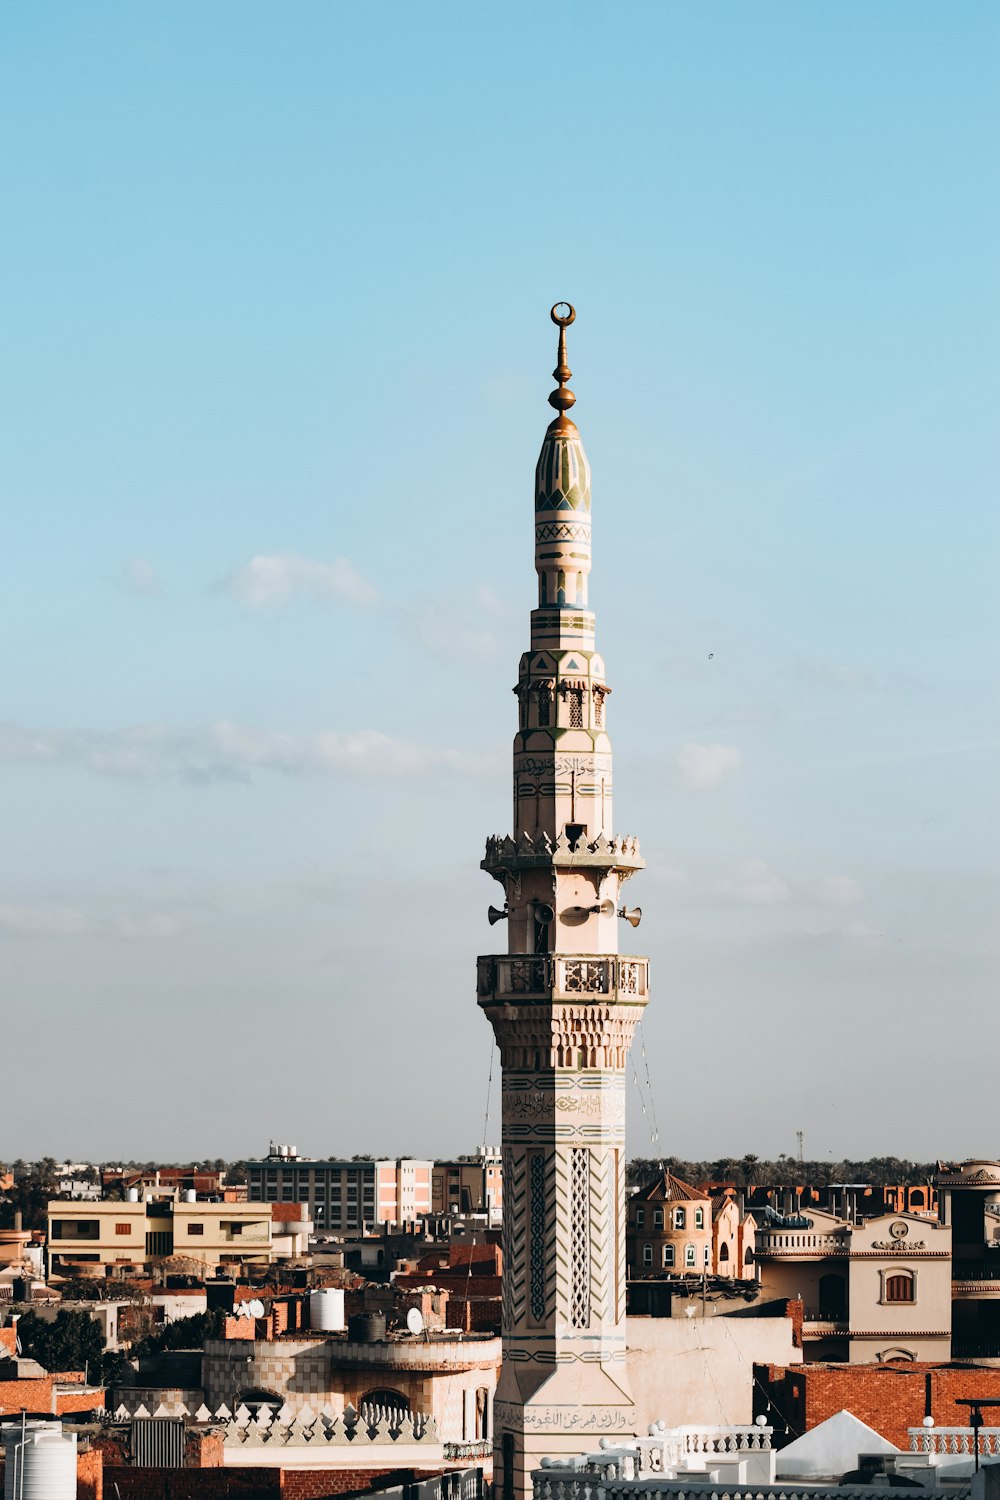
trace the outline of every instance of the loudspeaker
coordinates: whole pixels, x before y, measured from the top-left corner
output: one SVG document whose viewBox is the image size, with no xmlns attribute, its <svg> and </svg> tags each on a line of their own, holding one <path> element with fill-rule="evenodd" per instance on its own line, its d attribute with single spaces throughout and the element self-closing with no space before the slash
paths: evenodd
<svg viewBox="0 0 1000 1500">
<path fill-rule="evenodd" d="M 508 918 L 508 913 L 506 909 L 501 910 L 492 905 L 488 907 L 488 920 L 491 926 L 499 922 Z"/>
<path fill-rule="evenodd" d="M 555 914 L 552 907 L 544 903 L 536 902 L 534 906 L 534 916 L 536 921 L 543 923 L 548 923 L 552 921 Z"/>
<path fill-rule="evenodd" d="M 626 921 L 635 928 L 639 926 L 642 916 L 642 909 L 638 907 L 631 909 L 624 905 L 618 912 L 618 916 Z"/>
<path fill-rule="evenodd" d="M 587 909 L 591 913 L 606 916 L 613 914 L 614 910 L 614 903 L 609 899 L 606 900 Z"/>
</svg>

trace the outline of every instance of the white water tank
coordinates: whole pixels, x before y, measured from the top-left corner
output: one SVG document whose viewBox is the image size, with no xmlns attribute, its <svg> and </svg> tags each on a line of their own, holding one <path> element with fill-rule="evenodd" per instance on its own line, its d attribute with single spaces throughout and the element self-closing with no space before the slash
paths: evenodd
<svg viewBox="0 0 1000 1500">
<path fill-rule="evenodd" d="M 128 1202 L 139 1202 L 140 1198 L 139 1189 L 136 1187 L 132 1187 L 128 1189 Z"/>
<path fill-rule="evenodd" d="M 25 1424 L 23 1439 L 21 1423 L 5 1424 L 2 1429 L 5 1454 L 5 1473 L 4 1500 L 75 1500 L 77 1491 L 76 1450 L 76 1434 L 64 1434 L 60 1422 L 32 1421 Z"/>
<path fill-rule="evenodd" d="M 195 1190 L 184 1190 L 183 1198 L 185 1203 L 193 1203 L 197 1201 L 197 1194 Z"/>
<path fill-rule="evenodd" d="M 344 1290 L 335 1288 L 320 1288 L 311 1291 L 309 1297 L 310 1328 L 314 1331 L 343 1331 L 345 1327 L 345 1313 Z"/>
</svg>

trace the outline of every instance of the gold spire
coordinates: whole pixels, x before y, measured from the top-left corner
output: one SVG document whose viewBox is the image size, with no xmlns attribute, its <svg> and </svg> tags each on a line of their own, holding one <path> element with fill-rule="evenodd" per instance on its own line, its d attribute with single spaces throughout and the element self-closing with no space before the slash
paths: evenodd
<svg viewBox="0 0 1000 1500">
<path fill-rule="evenodd" d="M 574 322 L 576 315 L 575 308 L 567 302 L 558 302 L 550 310 L 551 321 L 560 328 L 556 368 L 552 372 L 553 376 L 559 383 L 558 389 L 549 394 L 548 401 L 557 411 L 558 415 L 548 430 L 576 430 L 566 413 L 576 400 L 575 396 L 566 383 L 573 375 L 567 363 L 566 348 L 566 328 Z"/>
</svg>

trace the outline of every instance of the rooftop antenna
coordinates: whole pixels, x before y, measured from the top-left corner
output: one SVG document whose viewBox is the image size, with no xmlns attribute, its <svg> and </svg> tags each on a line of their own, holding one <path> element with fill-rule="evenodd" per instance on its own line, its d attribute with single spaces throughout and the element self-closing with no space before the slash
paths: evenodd
<svg viewBox="0 0 1000 1500">
<path fill-rule="evenodd" d="M 797 1149 L 797 1159 L 800 1167 L 803 1163 L 804 1139 L 804 1134 L 801 1129 L 796 1131 Z"/>
</svg>

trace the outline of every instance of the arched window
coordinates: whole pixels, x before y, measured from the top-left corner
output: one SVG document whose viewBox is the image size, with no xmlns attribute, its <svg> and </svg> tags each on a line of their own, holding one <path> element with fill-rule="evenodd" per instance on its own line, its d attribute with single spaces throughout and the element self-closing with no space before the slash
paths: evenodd
<svg viewBox="0 0 1000 1500">
<path fill-rule="evenodd" d="M 704 1211 L 701 1207 L 694 1209 L 694 1226 L 696 1229 L 700 1229 L 704 1228 Z"/>
<path fill-rule="evenodd" d="M 710 1247 L 708 1243 L 704 1244 L 703 1259 L 705 1265 L 708 1266 L 710 1262 Z"/>
<path fill-rule="evenodd" d="M 694 1244 L 686 1244 L 684 1251 L 684 1263 L 686 1268 L 696 1268 L 696 1252 Z"/>
<path fill-rule="evenodd" d="M 662 1208 L 654 1208 L 653 1221 L 654 1227 L 662 1228 L 664 1223 L 664 1212 Z"/>
<path fill-rule="evenodd" d="M 673 1268 L 675 1264 L 675 1248 L 671 1243 L 665 1243 L 662 1248 L 662 1264 L 663 1268 Z"/>
<path fill-rule="evenodd" d="M 911 1303 L 915 1300 L 914 1295 L 914 1279 L 911 1273 L 899 1272 L 886 1276 L 884 1286 L 884 1302 L 889 1303 Z"/>
<path fill-rule="evenodd" d="M 673 1211 L 673 1228 L 683 1230 L 686 1226 L 686 1215 L 683 1207 L 676 1207 Z"/>
<path fill-rule="evenodd" d="M 652 1245 L 647 1243 L 642 1246 L 642 1261 L 644 1267 L 652 1267 Z"/>
<path fill-rule="evenodd" d="M 475 1394 L 476 1414 L 476 1438 L 480 1440 L 487 1439 L 491 1436 L 489 1418 L 490 1411 L 489 1392 L 488 1387 L 478 1387 Z"/>
<path fill-rule="evenodd" d="M 373 1423 L 381 1418 L 382 1414 L 391 1412 L 401 1415 L 408 1414 L 411 1409 L 409 1400 L 400 1392 L 391 1388 L 374 1388 L 363 1395 L 359 1402 L 359 1413 L 364 1421 Z"/>
<path fill-rule="evenodd" d="M 729 1246 L 727 1242 L 722 1242 L 719 1251 L 719 1258 L 720 1262 L 728 1262 L 730 1258 Z"/>
</svg>

